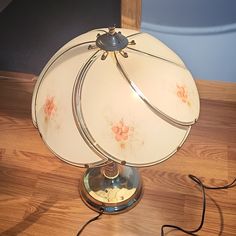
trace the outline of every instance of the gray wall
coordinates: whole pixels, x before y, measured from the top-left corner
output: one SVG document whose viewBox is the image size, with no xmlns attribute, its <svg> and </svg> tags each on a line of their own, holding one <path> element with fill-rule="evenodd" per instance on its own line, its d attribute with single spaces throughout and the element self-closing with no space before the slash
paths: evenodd
<svg viewBox="0 0 236 236">
<path fill-rule="evenodd" d="M 143 0 L 141 30 L 150 33 L 164 42 L 178 54 L 185 62 L 195 77 L 203 79 L 212 80 L 232 81 L 236 82 L 236 0 Z"/>
<path fill-rule="evenodd" d="M 5 71 L 13 71 L 27 73 L 39 74 L 47 62 L 57 50 L 70 40 L 85 32 L 95 28 L 104 28 L 116 24 L 119 28 L 120 24 L 120 1 L 114 0 L 88 0 L 52 0 L 48 1 L 36 0 L 13 0 L 0 14 L 0 27 L 1 31 L 0 42 L 0 70 Z"/>
</svg>

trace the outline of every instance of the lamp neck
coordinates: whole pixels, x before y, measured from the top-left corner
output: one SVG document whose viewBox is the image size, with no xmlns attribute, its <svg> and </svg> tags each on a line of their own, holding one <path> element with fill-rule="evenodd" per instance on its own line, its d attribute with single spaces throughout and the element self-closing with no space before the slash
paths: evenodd
<svg viewBox="0 0 236 236">
<path fill-rule="evenodd" d="M 116 178 L 119 174 L 119 169 L 118 165 L 114 162 L 112 162 L 110 163 L 105 166 L 101 168 L 102 174 L 107 178 L 112 179 Z"/>
</svg>

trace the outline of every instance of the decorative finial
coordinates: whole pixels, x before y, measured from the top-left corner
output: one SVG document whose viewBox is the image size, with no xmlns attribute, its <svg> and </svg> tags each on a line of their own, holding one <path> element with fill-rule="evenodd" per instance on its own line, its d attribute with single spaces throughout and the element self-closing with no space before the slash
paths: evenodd
<svg viewBox="0 0 236 236">
<path fill-rule="evenodd" d="M 108 28 L 109 32 L 107 32 L 111 35 L 114 35 L 116 33 L 115 30 L 116 29 L 114 25 L 113 27 L 110 27 Z"/>
<path fill-rule="evenodd" d="M 88 46 L 88 50 L 99 48 L 104 51 L 103 55 L 102 55 L 101 59 L 104 60 L 107 58 L 109 52 L 117 52 L 125 58 L 129 57 L 128 56 L 128 53 L 123 50 L 129 45 L 134 45 L 136 44 L 134 40 L 133 39 L 130 43 L 128 40 L 126 36 L 122 35 L 122 33 L 120 32 L 116 32 L 116 28 L 114 24 L 114 26 L 108 27 L 108 32 L 106 32 L 103 34 L 99 34 L 97 35 L 96 44 Z"/>
</svg>

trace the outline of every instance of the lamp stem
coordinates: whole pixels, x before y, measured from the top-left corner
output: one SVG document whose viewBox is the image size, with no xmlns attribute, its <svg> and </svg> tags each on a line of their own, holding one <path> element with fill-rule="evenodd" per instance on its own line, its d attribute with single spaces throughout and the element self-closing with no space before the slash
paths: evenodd
<svg viewBox="0 0 236 236">
<path fill-rule="evenodd" d="M 110 163 L 105 166 L 101 168 L 101 170 L 104 176 L 110 179 L 112 179 L 116 178 L 119 174 L 119 168 L 117 163 L 113 162 Z"/>
</svg>

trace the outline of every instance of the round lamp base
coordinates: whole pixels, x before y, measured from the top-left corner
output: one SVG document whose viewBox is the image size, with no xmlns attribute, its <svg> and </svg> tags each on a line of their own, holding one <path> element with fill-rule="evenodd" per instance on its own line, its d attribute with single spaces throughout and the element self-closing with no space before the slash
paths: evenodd
<svg viewBox="0 0 236 236">
<path fill-rule="evenodd" d="M 83 179 L 81 188 L 80 192 L 82 199 L 88 207 L 98 212 L 102 211 L 106 214 L 115 214 L 123 212 L 128 210 L 135 206 L 140 199 L 142 194 L 142 182 L 138 171 L 134 168 L 126 166 L 115 165 L 116 169 L 113 176 L 108 170 L 107 172 L 106 167 L 100 167 L 88 169 L 85 174 Z"/>
</svg>

